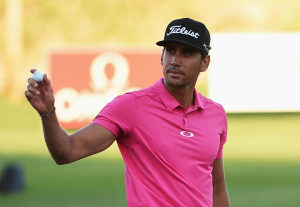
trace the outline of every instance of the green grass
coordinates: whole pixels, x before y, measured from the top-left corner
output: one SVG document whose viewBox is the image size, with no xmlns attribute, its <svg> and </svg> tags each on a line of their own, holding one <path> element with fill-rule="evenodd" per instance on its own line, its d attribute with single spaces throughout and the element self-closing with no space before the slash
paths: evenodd
<svg viewBox="0 0 300 207">
<path fill-rule="evenodd" d="M 253 113 L 251 114 L 228 114 L 228 123 L 229 125 L 228 140 L 224 148 L 224 153 L 229 159 L 258 160 L 272 160 L 279 161 L 292 160 L 300 162 L 300 152 L 299 148 L 300 140 L 300 113 L 287 113 L 265 114 L 257 114 Z"/>
<path fill-rule="evenodd" d="M 0 166 L 3 167 L 5 163 L 14 162 L 19 163 L 23 166 L 26 178 L 26 190 L 22 193 L 7 196 L 4 195 L 0 197 L 0 206 L 11 207 L 17 207 L 21 206 L 30 207 L 70 206 L 74 207 L 91 206 L 126 206 L 125 190 L 124 171 L 124 163 L 120 160 L 87 159 L 68 165 L 60 166 L 56 165 L 50 157 L 26 156 L 6 156 L 0 155 Z"/>
<path fill-rule="evenodd" d="M 271 162 L 257 161 L 253 162 L 249 161 L 227 161 L 225 164 L 227 185 L 231 200 L 232 206 L 251 207 L 297 207 L 300 203 L 299 191 L 300 183 L 300 167 L 299 163 L 293 162 Z"/>
<path fill-rule="evenodd" d="M 0 197 L 0 206 L 10 207 L 15 206 L 33 207 L 38 206 L 119 206 L 126 206 L 124 172 L 124 165 L 119 152 L 115 144 L 107 151 L 66 166 L 57 166 L 51 158 L 44 143 L 40 121 L 37 113 L 25 101 L 20 103 L 13 103 L 0 96 L 0 170 L 7 162 L 19 162 L 25 170 L 27 185 L 26 191 L 20 194 Z M 229 131 L 228 140 L 224 149 L 224 155 L 227 184 L 233 206 L 252 207 L 295 207 L 300 205 L 299 193 L 300 185 L 300 151 L 298 147 L 300 143 L 300 113 L 279 113 L 277 114 L 228 114 Z"/>
<path fill-rule="evenodd" d="M 96 159 L 88 158 L 69 165 L 61 166 L 56 165 L 50 157 L 26 156 L 6 156 L 0 155 L 0 167 L 10 161 L 21 163 L 25 171 L 27 186 L 26 190 L 22 193 L 14 195 L 0 197 L 0 206 L 11 207 L 27 207 L 54 206 L 91 207 L 95 206 L 100 207 L 126 207 L 124 172 L 124 165 L 121 160 L 103 159 Z M 300 176 L 300 167 L 299 163 L 288 162 L 284 163 L 276 162 L 267 162 L 235 161 L 225 160 L 225 166 L 228 190 L 231 198 L 232 206 L 253 207 L 295 207 L 299 206 L 300 200 L 299 194 Z"/>
</svg>

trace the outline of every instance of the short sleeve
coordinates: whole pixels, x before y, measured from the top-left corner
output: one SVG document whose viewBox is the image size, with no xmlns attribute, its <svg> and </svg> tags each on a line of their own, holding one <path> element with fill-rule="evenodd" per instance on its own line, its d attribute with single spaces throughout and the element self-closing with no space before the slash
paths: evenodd
<svg viewBox="0 0 300 207">
<path fill-rule="evenodd" d="M 125 136 L 129 133 L 130 133 L 133 127 L 136 111 L 136 99 L 134 94 L 132 93 L 127 93 L 125 94 L 117 97 L 103 108 L 93 121 L 93 123 L 98 124 L 104 127 L 110 131 L 118 138 Z"/>
<path fill-rule="evenodd" d="M 227 119 L 225 111 L 223 117 L 222 132 L 220 136 L 220 144 L 218 154 L 217 153 L 217 158 L 215 159 L 219 159 L 223 157 L 223 147 L 227 139 L 228 124 Z"/>
</svg>

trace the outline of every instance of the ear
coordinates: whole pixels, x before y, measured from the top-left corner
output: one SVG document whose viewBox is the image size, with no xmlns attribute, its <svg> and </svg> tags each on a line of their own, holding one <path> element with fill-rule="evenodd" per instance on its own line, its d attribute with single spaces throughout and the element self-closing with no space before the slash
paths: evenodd
<svg viewBox="0 0 300 207">
<path fill-rule="evenodd" d="M 210 62 L 210 55 L 208 55 L 203 59 L 202 59 L 200 67 L 200 72 L 204 72 L 208 69 Z"/>
</svg>

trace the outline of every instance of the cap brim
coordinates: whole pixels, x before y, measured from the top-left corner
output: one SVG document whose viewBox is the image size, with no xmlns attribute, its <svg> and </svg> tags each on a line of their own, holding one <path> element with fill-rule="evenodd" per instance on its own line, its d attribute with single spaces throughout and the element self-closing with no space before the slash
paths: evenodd
<svg viewBox="0 0 300 207">
<path fill-rule="evenodd" d="M 172 42 L 178 42 L 183 43 L 185 44 L 201 50 L 202 51 L 204 51 L 207 55 L 208 53 L 208 51 L 203 48 L 199 47 L 196 46 L 185 41 L 180 40 L 176 39 L 167 39 L 169 40 L 165 40 L 159 41 L 155 44 L 159 46 L 164 46 L 167 44 L 165 43 Z"/>
</svg>

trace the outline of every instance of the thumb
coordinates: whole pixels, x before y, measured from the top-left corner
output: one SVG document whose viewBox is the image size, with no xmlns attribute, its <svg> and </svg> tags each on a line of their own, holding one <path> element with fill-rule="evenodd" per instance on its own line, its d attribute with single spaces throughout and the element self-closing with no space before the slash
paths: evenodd
<svg viewBox="0 0 300 207">
<path fill-rule="evenodd" d="M 32 74 L 36 71 L 38 70 L 34 69 L 31 69 L 30 71 Z"/>
</svg>

